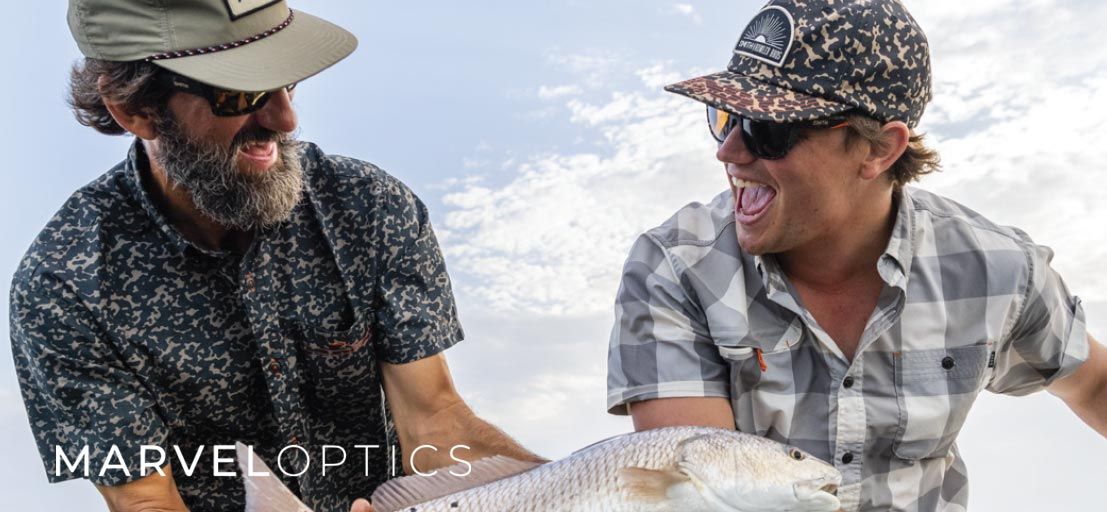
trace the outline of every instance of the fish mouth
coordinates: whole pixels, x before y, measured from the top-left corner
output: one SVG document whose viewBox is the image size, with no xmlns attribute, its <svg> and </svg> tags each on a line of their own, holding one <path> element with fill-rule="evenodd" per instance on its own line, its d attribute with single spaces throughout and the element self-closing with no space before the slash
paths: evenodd
<svg viewBox="0 0 1107 512">
<path fill-rule="evenodd" d="M 795 483 L 796 500 L 805 504 L 805 510 L 838 510 L 840 503 L 838 499 L 838 488 L 841 483 L 841 477 L 834 476 L 813 479 Z"/>
</svg>

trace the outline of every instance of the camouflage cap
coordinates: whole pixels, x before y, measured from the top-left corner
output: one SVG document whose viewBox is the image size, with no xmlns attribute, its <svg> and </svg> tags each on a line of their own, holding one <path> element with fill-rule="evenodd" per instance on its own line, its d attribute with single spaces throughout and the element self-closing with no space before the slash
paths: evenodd
<svg viewBox="0 0 1107 512">
<path fill-rule="evenodd" d="M 303 12 L 291 10 L 284 0 L 69 0 L 68 21 L 74 39 L 85 56 L 110 61 L 135 61 L 144 60 L 204 83 L 227 89 L 246 91 L 266 91 L 292 84 L 314 75 L 349 55 L 357 45 L 356 38 L 345 29 Z"/>
<path fill-rule="evenodd" d="M 666 90 L 686 96 L 723 110 L 754 119 L 783 122 L 811 120 L 856 109 L 882 122 L 901 120 L 911 127 L 917 125 L 931 97 L 931 81 L 929 47 L 925 34 L 899 0 L 772 0 L 753 19 L 742 32 L 726 71 L 666 86 Z"/>
</svg>

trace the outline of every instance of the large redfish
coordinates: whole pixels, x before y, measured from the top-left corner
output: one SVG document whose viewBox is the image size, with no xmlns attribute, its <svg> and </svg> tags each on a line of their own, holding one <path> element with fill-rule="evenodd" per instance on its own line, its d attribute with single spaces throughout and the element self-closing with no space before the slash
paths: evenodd
<svg viewBox="0 0 1107 512">
<path fill-rule="evenodd" d="M 842 477 L 838 469 L 796 448 L 761 437 L 728 430 L 698 427 L 672 427 L 621 435 L 594 444 L 560 460 L 538 466 L 499 456 L 441 469 L 433 477 L 411 476 L 390 480 L 378 488 L 372 497 L 375 512 L 448 512 L 469 511 L 496 512 L 545 511 L 664 512 L 779 512 L 786 511 L 831 512 L 841 507 L 835 494 Z M 311 512 L 277 478 L 269 477 L 246 477 L 247 512 Z M 260 459 L 255 459 L 253 468 L 267 471 Z M 244 464 L 246 450 L 240 446 L 239 464 Z"/>
</svg>

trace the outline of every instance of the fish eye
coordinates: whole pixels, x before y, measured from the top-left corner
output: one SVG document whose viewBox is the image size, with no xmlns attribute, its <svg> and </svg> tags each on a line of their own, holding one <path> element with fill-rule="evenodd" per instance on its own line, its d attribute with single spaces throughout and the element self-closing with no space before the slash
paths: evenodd
<svg viewBox="0 0 1107 512">
<path fill-rule="evenodd" d="M 805 459 L 805 454 L 797 448 L 792 448 L 788 450 L 788 454 L 793 460 L 801 461 Z"/>
</svg>

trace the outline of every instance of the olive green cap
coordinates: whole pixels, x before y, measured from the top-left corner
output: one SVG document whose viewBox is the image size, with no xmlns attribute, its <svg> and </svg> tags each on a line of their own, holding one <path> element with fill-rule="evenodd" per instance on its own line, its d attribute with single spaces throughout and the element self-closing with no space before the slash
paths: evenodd
<svg viewBox="0 0 1107 512">
<path fill-rule="evenodd" d="M 299 10 L 291 10 L 284 0 L 69 0 L 68 23 L 79 48 L 85 56 L 110 61 L 131 61 L 144 60 L 187 77 L 221 88 L 244 91 L 263 91 L 276 89 L 301 81 L 322 71 L 349 55 L 357 46 L 357 39 L 345 29 Z"/>
</svg>

